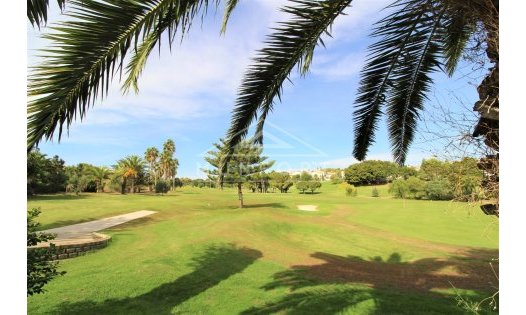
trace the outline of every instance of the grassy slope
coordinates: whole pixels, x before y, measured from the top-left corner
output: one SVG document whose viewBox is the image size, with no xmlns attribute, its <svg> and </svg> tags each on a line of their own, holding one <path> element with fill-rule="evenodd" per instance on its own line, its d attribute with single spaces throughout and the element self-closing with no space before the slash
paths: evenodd
<svg viewBox="0 0 526 315">
<path fill-rule="evenodd" d="M 166 196 L 132 195 L 100 195 L 42 197 L 28 201 L 28 207 L 41 207 L 43 228 L 49 228 L 142 209 L 158 210 L 158 214 L 106 231 L 113 236 L 112 244 L 105 249 L 77 258 L 60 262 L 67 274 L 48 284 L 46 294 L 28 298 L 29 314 L 52 313 L 91 314 L 160 314 L 173 313 L 230 314 L 234 313 L 261 314 L 284 312 L 293 314 L 342 312 L 351 314 L 420 313 L 462 313 L 455 305 L 449 281 L 475 298 L 482 298 L 472 289 L 487 290 L 477 283 L 464 283 L 464 275 L 478 280 L 477 275 L 489 273 L 479 261 L 498 254 L 498 226 L 493 219 L 463 204 L 421 201 L 403 201 L 387 198 L 386 187 L 380 187 L 380 199 L 370 198 L 370 188 L 360 188 L 358 198 L 346 197 L 334 186 L 325 184 L 320 194 L 304 195 L 294 192 L 287 194 L 246 194 L 247 210 L 237 210 L 235 191 L 187 188 Z M 319 205 L 320 212 L 304 212 L 296 210 L 298 203 Z M 459 246 L 482 247 L 467 249 Z M 437 288 L 446 290 L 437 293 Z"/>
</svg>

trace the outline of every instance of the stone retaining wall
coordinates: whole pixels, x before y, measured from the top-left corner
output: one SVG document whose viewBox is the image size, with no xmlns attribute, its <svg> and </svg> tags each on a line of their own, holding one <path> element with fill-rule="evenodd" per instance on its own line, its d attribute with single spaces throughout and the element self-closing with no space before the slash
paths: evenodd
<svg viewBox="0 0 526 315">
<path fill-rule="evenodd" d="M 111 240 L 111 237 L 109 236 L 97 233 L 93 233 L 88 237 L 77 239 L 53 240 L 49 242 L 54 244 L 57 251 L 57 254 L 52 258 L 59 260 L 76 257 L 84 254 L 88 252 L 106 247 Z M 44 248 L 49 247 L 49 243 L 44 243 L 27 249 L 30 250 L 33 248 Z"/>
</svg>

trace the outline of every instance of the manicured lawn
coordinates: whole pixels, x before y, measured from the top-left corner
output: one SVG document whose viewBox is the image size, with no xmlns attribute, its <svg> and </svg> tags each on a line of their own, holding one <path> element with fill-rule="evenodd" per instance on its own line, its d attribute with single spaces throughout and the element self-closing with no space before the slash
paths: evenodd
<svg viewBox="0 0 526 315">
<path fill-rule="evenodd" d="M 46 293 L 28 298 L 28 314 L 239 314 L 266 314 L 275 313 L 298 314 L 462 314 L 466 312 L 456 306 L 456 292 L 469 299 L 480 300 L 494 292 L 489 282 L 497 283 L 487 262 L 498 256 L 498 221 L 484 214 L 475 206 L 462 203 L 397 200 L 388 196 L 386 187 L 379 187 L 380 198 L 371 198 L 371 187 L 360 187 L 358 197 L 348 197 L 336 186 L 325 183 L 320 193 L 302 195 L 293 188 L 289 194 L 245 194 L 246 209 L 237 209 L 237 193 L 233 190 L 184 188 L 164 196 L 141 194 L 132 195 L 100 194 L 45 196 L 30 199 L 27 207 L 42 207 L 40 221 L 45 229 L 144 209 L 160 211 L 156 214 L 106 231 L 114 239 L 107 248 L 73 259 L 61 261 L 60 266 L 67 274 L 51 282 Z M 318 205 L 318 212 L 298 211 L 296 205 Z"/>
</svg>

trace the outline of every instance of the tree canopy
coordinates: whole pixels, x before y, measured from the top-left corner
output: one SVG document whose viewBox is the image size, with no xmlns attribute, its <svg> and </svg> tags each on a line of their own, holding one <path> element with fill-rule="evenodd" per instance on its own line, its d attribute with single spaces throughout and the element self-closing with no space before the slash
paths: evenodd
<svg viewBox="0 0 526 315">
<path fill-rule="evenodd" d="M 50 47 L 43 51 L 46 61 L 36 67 L 29 77 L 28 128 L 28 149 L 34 147 L 42 138 L 51 139 L 56 131 L 60 140 L 63 129 L 67 129 L 77 117 L 83 118 L 96 99 L 108 93 L 109 83 L 117 72 L 125 70 L 122 90 L 138 89 L 138 79 L 150 54 L 166 32 L 170 47 L 177 35 L 182 36 L 187 33 L 195 19 L 203 18 L 211 4 L 219 5 L 222 1 L 197 0 L 187 1 L 163 0 L 142 1 L 123 0 L 116 3 L 110 0 L 92 1 L 69 0 L 64 21 L 43 36 L 51 41 Z M 368 48 L 369 54 L 362 71 L 355 105 L 354 120 L 354 156 L 359 160 L 365 160 L 368 149 L 373 142 L 379 119 L 383 113 L 387 114 L 388 127 L 393 155 L 398 164 L 403 164 L 414 135 L 418 118 L 433 82 L 431 73 L 441 70 L 452 76 L 470 38 L 477 34 L 485 34 L 482 49 L 487 48 L 489 60 L 497 65 L 491 72 L 491 78 L 498 77 L 498 0 L 461 1 L 457 0 L 394 0 L 389 6 L 388 15 L 376 23 L 371 35 L 377 41 Z M 266 39 L 264 48 L 258 51 L 240 86 L 226 140 L 229 157 L 234 148 L 247 134 L 249 127 L 257 115 L 255 142 L 262 143 L 265 120 L 274 107 L 275 99 L 281 97 L 283 84 L 296 67 L 303 76 L 309 71 L 317 45 L 324 45 L 323 38 L 330 35 L 331 26 L 351 4 L 353 0 L 292 0 L 281 9 L 288 14 L 288 20 L 280 23 Z M 38 26 L 47 20 L 47 1 L 29 1 L 27 15 L 29 21 Z M 226 0 L 222 31 L 226 30 L 227 20 L 240 1 Z M 495 93 L 491 92 L 492 99 L 498 99 L 498 84 Z M 66 1 L 58 0 L 61 8 Z"/>
<path fill-rule="evenodd" d="M 248 141 L 241 142 L 236 148 L 232 157 L 229 161 L 226 170 L 221 169 L 222 160 L 226 149 L 224 140 L 220 139 L 219 143 L 214 144 L 216 150 L 209 151 L 205 159 L 213 168 L 210 170 L 203 170 L 210 178 L 222 183 L 231 183 L 237 185 L 238 189 L 238 194 L 240 202 L 240 208 L 243 208 L 243 202 L 242 185 L 250 180 L 251 176 L 261 173 L 273 166 L 274 161 L 267 161 L 268 157 L 262 155 L 263 147 L 255 145 Z"/>
</svg>

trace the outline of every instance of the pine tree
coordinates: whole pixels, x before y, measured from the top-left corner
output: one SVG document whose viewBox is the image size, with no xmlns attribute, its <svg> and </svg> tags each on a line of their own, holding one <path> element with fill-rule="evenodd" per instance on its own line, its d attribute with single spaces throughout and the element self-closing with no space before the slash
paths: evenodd
<svg viewBox="0 0 526 315">
<path fill-rule="evenodd" d="M 272 167 L 275 161 L 267 161 L 268 157 L 262 156 L 263 147 L 252 144 L 248 141 L 243 141 L 237 145 L 232 156 L 227 165 L 225 173 L 221 173 L 221 163 L 226 149 L 224 140 L 221 138 L 219 143 L 215 143 L 214 146 L 217 150 L 209 151 L 208 156 L 204 159 L 214 168 L 211 170 L 204 170 L 208 177 L 220 183 L 220 185 L 225 182 L 237 185 L 240 208 L 243 208 L 243 197 L 242 188 L 243 184 L 249 180 L 251 175 L 258 174 Z"/>
</svg>

